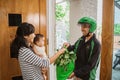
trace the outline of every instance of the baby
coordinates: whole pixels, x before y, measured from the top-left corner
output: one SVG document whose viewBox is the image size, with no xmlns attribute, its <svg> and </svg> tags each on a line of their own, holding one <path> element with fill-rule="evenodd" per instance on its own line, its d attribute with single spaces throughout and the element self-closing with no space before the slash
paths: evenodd
<svg viewBox="0 0 120 80">
<path fill-rule="evenodd" d="M 44 43 L 45 39 L 43 35 L 41 34 L 36 34 L 35 38 L 34 39 L 34 45 L 35 43 L 34 48 L 40 53 L 36 53 L 37 55 L 43 58 L 47 58 L 47 55 L 46 55 Z M 45 80 L 46 80 L 46 75 L 47 69 L 45 68 L 41 68 L 42 74 Z"/>
</svg>

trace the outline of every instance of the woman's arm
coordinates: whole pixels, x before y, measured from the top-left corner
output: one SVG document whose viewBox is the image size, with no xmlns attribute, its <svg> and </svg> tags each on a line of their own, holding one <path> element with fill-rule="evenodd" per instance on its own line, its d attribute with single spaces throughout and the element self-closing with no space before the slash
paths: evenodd
<svg viewBox="0 0 120 80">
<path fill-rule="evenodd" d="M 59 50 L 55 55 L 50 58 L 50 64 L 54 62 L 60 55 L 64 53 L 65 49 L 63 48 Z"/>
<path fill-rule="evenodd" d="M 32 65 L 34 65 L 40 67 L 49 67 L 50 62 L 48 58 L 42 58 L 35 54 L 31 49 L 27 48 L 23 47 L 25 48 L 21 48 L 19 51 L 19 57 L 18 55 L 19 61 L 23 61 L 28 63 Z"/>
<path fill-rule="evenodd" d="M 54 55 L 50 58 L 50 64 L 54 62 L 63 52 L 64 54 L 65 49 L 63 48 L 61 49 Z M 34 46 L 33 49 L 36 54 L 40 54 L 39 53 L 35 48 Z"/>
</svg>

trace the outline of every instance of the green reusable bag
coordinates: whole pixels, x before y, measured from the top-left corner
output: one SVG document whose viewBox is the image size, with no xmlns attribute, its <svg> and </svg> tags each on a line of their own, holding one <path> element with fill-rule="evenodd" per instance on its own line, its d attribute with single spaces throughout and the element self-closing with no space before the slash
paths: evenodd
<svg viewBox="0 0 120 80">
<path fill-rule="evenodd" d="M 69 52 L 66 47 L 66 52 L 65 50 L 64 54 L 60 55 L 55 62 L 54 65 L 56 65 L 56 71 L 57 75 L 56 73 L 57 77 L 57 80 L 66 80 L 73 71 L 74 67 L 74 62 L 76 58 L 76 55 L 73 51 Z"/>
<path fill-rule="evenodd" d="M 69 64 L 67 64 L 65 68 L 63 66 L 60 66 L 58 65 L 56 67 L 57 80 L 66 80 L 70 75 L 73 72 L 74 69 L 74 62 L 72 61 Z M 66 69 L 65 69 L 66 68 Z"/>
</svg>

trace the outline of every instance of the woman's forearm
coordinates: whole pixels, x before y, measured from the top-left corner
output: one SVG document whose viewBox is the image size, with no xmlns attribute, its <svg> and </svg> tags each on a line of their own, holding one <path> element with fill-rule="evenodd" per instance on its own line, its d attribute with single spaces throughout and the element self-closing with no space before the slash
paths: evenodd
<svg viewBox="0 0 120 80">
<path fill-rule="evenodd" d="M 66 49 L 64 48 L 61 49 L 54 55 L 50 58 L 50 64 L 54 62 L 55 62 L 56 59 L 62 54 L 63 54 Z"/>
<path fill-rule="evenodd" d="M 48 60 L 50 60 L 50 64 L 54 62 L 63 52 L 64 54 L 65 48 L 63 48 L 61 49 L 54 55 Z M 36 54 L 40 54 L 36 49 L 34 45 L 33 49 Z"/>
<path fill-rule="evenodd" d="M 50 63 L 51 65 L 54 61 L 55 63 L 55 60 L 62 54 L 58 52 L 59 53 L 57 53 L 50 58 Z"/>
</svg>

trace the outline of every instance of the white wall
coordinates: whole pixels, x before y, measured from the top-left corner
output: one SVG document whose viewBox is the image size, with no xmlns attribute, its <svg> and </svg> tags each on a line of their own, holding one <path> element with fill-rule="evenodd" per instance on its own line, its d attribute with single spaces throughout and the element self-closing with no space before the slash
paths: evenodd
<svg viewBox="0 0 120 80">
<path fill-rule="evenodd" d="M 97 19 L 97 0 L 70 0 L 70 41 L 72 44 L 82 35 L 80 31 L 80 29 L 77 25 L 78 20 L 82 17 L 87 16 L 93 17 L 93 18 Z"/>
</svg>

